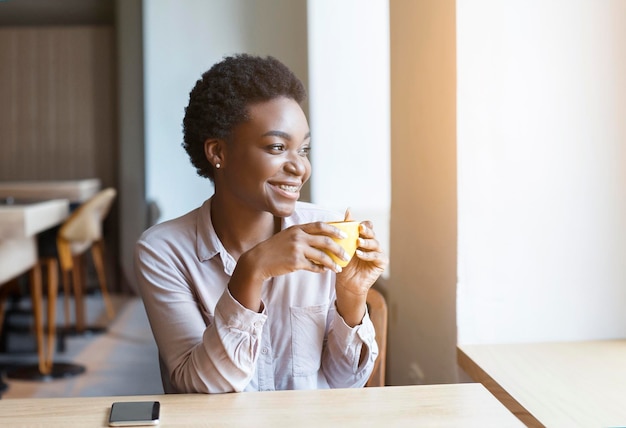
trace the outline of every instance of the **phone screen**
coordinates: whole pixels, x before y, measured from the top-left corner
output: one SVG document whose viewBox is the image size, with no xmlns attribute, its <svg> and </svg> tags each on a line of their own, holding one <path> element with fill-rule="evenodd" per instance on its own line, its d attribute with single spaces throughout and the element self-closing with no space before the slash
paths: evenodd
<svg viewBox="0 0 626 428">
<path fill-rule="evenodd" d="M 160 402 L 156 401 L 144 401 L 142 402 L 114 402 L 111 407 L 109 422 L 109 426 L 129 426 L 152 425 L 157 425 L 159 422 Z"/>
</svg>

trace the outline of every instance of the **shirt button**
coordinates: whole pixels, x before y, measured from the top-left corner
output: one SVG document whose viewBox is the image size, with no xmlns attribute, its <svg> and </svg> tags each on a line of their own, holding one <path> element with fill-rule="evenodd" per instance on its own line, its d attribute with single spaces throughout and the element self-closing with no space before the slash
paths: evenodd
<svg viewBox="0 0 626 428">
<path fill-rule="evenodd" d="M 268 350 L 265 346 L 264 349 L 263 347 L 261 351 L 262 353 L 263 354 L 267 354 L 268 352 Z"/>
<path fill-rule="evenodd" d="M 260 328 L 262 325 L 261 321 L 256 321 L 254 324 L 254 325 L 256 328 Z"/>
</svg>

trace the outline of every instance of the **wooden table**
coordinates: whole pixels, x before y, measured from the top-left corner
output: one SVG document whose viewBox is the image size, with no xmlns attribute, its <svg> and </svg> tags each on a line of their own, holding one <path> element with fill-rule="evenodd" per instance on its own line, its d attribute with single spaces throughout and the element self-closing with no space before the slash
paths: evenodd
<svg viewBox="0 0 626 428">
<path fill-rule="evenodd" d="M 601 341 L 486 345 L 462 345 L 458 347 L 458 363 L 474 380 L 480 382 L 529 427 L 626 427 L 626 340 L 607 340 Z"/>
<path fill-rule="evenodd" d="M 202 394 L 175 394 L 148 396 L 18 399 L 0 400 L 0 422 L 8 427 L 29 426 L 62 427 L 107 427 L 110 405 L 116 401 L 144 401 L 155 400 L 161 403 L 160 427 L 313 427 L 317 428 L 338 427 L 390 426 L 397 427 L 460 427 L 464 428 L 507 427 L 524 427 L 521 423 L 479 384 L 450 385 L 382 387 L 351 389 L 257 392 L 206 395 Z"/>
<path fill-rule="evenodd" d="M 0 202 L 0 240 L 9 240 L 14 239 L 29 240 L 34 237 L 37 233 L 62 223 L 69 213 L 69 201 L 64 199 L 49 200 L 23 203 L 18 200 L 9 204 Z"/>
<path fill-rule="evenodd" d="M 85 201 L 98 192 L 101 187 L 101 183 L 99 179 L 95 178 L 71 180 L 33 181 L 0 181 L 0 199 L 12 198 L 17 199 L 67 199 L 72 203 L 80 203 Z"/>
<path fill-rule="evenodd" d="M 48 331 L 44 336 L 43 325 L 42 281 L 38 256 L 36 235 L 40 232 L 63 222 L 69 213 L 69 202 L 66 198 L 21 204 L 18 200 L 10 204 L 0 203 L 0 287 L 7 285 L 9 281 L 30 270 L 30 279 L 31 295 L 39 363 L 34 372 L 45 377 L 51 375 L 54 367 L 53 362 L 53 353 L 56 334 L 56 300 L 58 285 L 58 270 L 56 262 L 49 261 L 47 267 L 48 323 Z"/>
</svg>

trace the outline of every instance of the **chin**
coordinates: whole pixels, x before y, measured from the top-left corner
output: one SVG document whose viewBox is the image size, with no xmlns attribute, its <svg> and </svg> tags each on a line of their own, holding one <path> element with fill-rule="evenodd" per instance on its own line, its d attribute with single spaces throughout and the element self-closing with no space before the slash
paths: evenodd
<svg viewBox="0 0 626 428">
<path fill-rule="evenodd" d="M 269 211 L 276 217 L 288 217 L 292 215 L 295 210 L 295 200 L 293 204 L 282 204 L 279 206 L 275 206 Z"/>
</svg>

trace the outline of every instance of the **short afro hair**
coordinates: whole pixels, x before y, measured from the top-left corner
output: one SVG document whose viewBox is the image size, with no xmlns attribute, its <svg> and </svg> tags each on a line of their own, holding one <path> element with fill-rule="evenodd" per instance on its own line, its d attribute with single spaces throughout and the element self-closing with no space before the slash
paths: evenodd
<svg viewBox="0 0 626 428">
<path fill-rule="evenodd" d="M 214 174 L 213 165 L 207 160 L 204 150 L 204 143 L 207 139 L 214 138 L 228 140 L 234 127 L 248 120 L 248 105 L 281 97 L 287 97 L 301 104 L 306 97 L 306 91 L 303 84 L 287 66 L 271 56 L 264 58 L 247 54 L 239 54 L 225 58 L 206 71 L 191 90 L 183 121 L 183 145 L 199 175 L 213 180 Z"/>
</svg>

